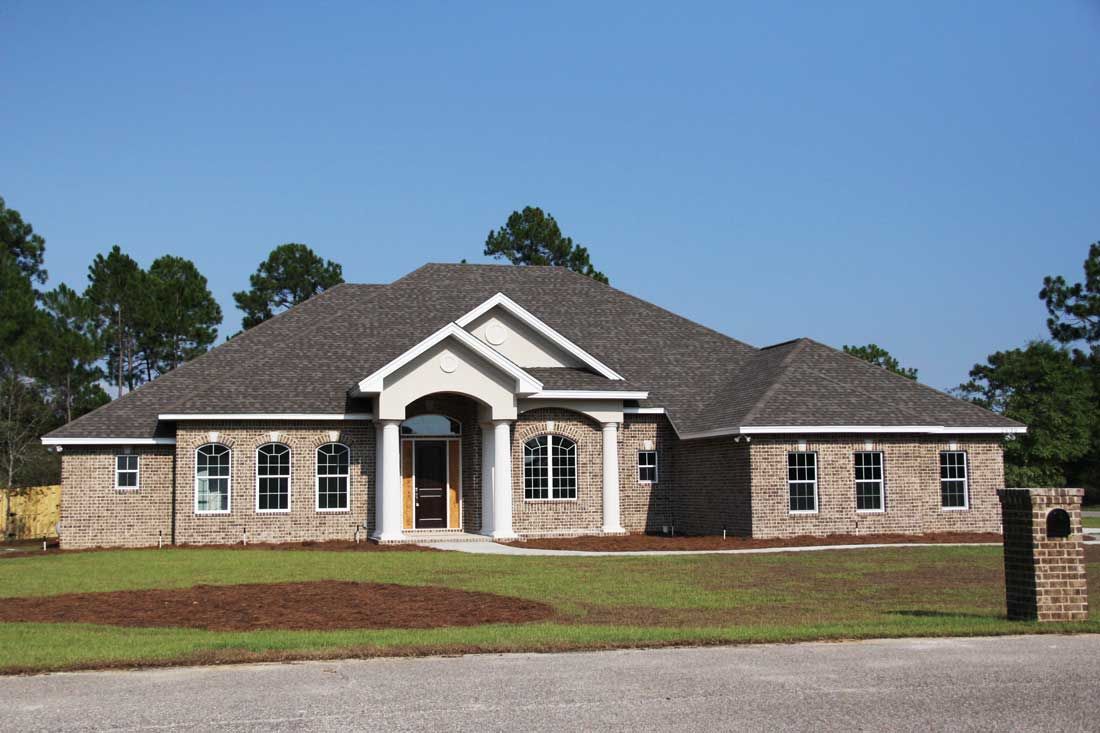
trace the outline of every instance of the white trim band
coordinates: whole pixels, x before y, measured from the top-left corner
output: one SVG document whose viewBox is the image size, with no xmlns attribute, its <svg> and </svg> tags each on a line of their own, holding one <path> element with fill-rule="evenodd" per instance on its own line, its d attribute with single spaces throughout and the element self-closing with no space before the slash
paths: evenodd
<svg viewBox="0 0 1100 733">
<path fill-rule="evenodd" d="M 961 427 L 939 426 L 887 426 L 865 425 L 846 426 L 840 425 L 811 425 L 807 426 L 748 426 L 725 428 L 680 435 L 683 440 L 732 435 L 801 434 L 918 434 L 945 435 L 984 434 L 995 435 L 1022 434 L 1027 432 L 1026 426 L 1016 427 Z"/>
<path fill-rule="evenodd" d="M 665 414 L 665 408 L 659 407 L 624 407 L 623 410 L 624 414 Z"/>
<path fill-rule="evenodd" d="M 223 420 L 306 420 L 329 421 L 358 420 L 372 420 L 374 416 L 370 413 L 227 413 L 223 414 L 213 413 L 169 413 L 157 415 L 159 420 L 174 421 Z"/>
<path fill-rule="evenodd" d="M 527 399 L 602 399 L 625 400 L 642 400 L 648 398 L 648 392 L 640 391 L 576 390 L 544 390 L 526 396 Z"/>
<path fill-rule="evenodd" d="M 175 445 L 177 440 L 173 437 L 149 438 L 86 438 L 42 437 L 41 441 L 43 445 L 167 445 Z"/>
</svg>

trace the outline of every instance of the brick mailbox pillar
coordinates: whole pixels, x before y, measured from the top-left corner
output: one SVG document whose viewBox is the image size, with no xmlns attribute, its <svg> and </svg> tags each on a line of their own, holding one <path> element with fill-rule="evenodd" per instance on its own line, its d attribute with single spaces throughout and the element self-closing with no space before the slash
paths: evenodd
<svg viewBox="0 0 1100 733">
<path fill-rule="evenodd" d="M 998 492 L 1002 506 L 1007 617 L 1016 620 L 1036 620 L 1042 622 L 1086 620 L 1088 615 L 1086 579 L 1080 512 L 1083 494 L 1083 489 L 1005 489 Z"/>
</svg>

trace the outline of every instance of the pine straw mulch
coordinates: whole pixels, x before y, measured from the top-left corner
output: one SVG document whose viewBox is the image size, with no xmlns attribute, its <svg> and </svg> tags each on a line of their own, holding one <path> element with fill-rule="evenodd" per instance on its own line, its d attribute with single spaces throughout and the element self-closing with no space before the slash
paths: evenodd
<svg viewBox="0 0 1100 733">
<path fill-rule="evenodd" d="M 674 536 L 639 534 L 616 536 L 598 536 L 532 539 L 508 543 L 519 547 L 542 549 L 606 552 L 649 551 L 685 551 L 754 549 L 813 546 L 916 543 L 944 544 L 949 543 L 1002 543 L 1002 536 L 997 533 L 945 533 L 903 534 L 801 536 L 779 539 L 757 539 L 744 537 L 698 536 Z"/>
<path fill-rule="evenodd" d="M 0 603 L 0 622 L 83 623 L 129 627 L 183 627 L 216 631 L 378 629 L 420 629 L 502 623 L 521 623 L 547 620 L 556 613 L 548 604 L 513 597 L 434 586 L 419 586 L 341 581 L 318 581 L 280 584 L 200 585 L 188 588 L 136 590 L 9 598 Z"/>
</svg>

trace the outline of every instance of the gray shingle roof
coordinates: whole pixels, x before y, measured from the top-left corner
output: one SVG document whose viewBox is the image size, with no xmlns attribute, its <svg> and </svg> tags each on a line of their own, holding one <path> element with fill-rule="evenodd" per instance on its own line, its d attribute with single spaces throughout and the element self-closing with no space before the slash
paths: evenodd
<svg viewBox="0 0 1100 733">
<path fill-rule="evenodd" d="M 51 433 L 51 437 L 150 437 L 172 429 L 157 422 L 158 413 L 332 413 L 365 411 L 362 403 L 348 396 L 358 381 L 500 291 L 626 378 L 616 382 L 584 369 L 528 369 L 548 389 L 605 389 L 650 391 L 646 405 L 665 407 L 681 435 L 743 425 L 944 425 L 952 427 L 1007 427 L 1019 424 L 806 339 L 759 350 L 623 292 L 560 268 L 429 264 L 388 285 L 339 285 L 240 335 L 187 364 Z"/>
</svg>

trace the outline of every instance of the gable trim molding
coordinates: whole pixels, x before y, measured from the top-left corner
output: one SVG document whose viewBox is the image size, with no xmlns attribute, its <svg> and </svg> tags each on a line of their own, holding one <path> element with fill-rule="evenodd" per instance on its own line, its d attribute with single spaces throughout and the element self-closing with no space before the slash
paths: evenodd
<svg viewBox="0 0 1100 733">
<path fill-rule="evenodd" d="M 496 307 L 502 308 L 563 350 L 575 357 L 609 380 L 620 381 L 624 379 L 621 375 L 551 327 L 502 293 L 499 292 L 454 322 L 463 329 L 482 315 Z"/>
<path fill-rule="evenodd" d="M 483 342 L 455 323 L 451 322 L 359 382 L 357 390 L 361 393 L 380 393 L 384 385 L 384 378 L 447 338 L 454 338 L 462 344 L 490 363 L 516 380 L 517 393 L 527 395 L 542 391 L 542 383 L 506 357 Z"/>
<path fill-rule="evenodd" d="M 1022 434 L 1027 432 L 1026 426 L 989 427 L 915 426 L 911 425 L 891 426 L 865 425 L 808 425 L 806 426 L 746 426 L 717 429 L 679 435 L 685 440 L 732 435 L 835 434 L 921 434 L 944 435 L 979 434 L 1001 435 Z"/>
</svg>

